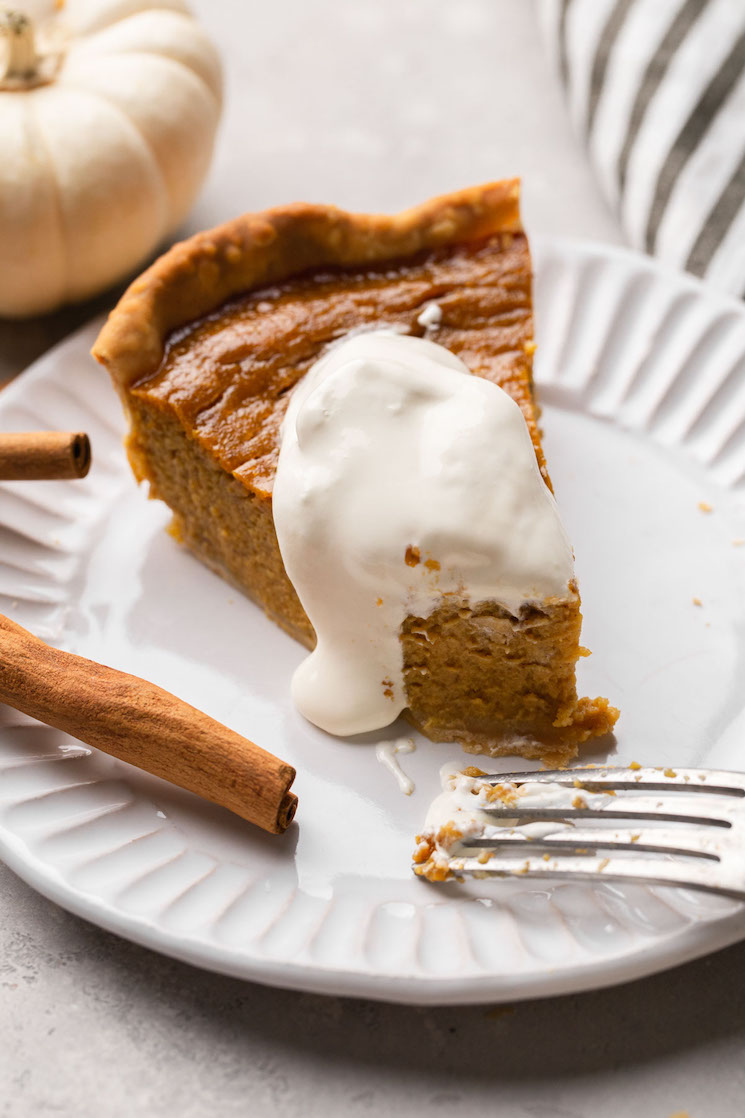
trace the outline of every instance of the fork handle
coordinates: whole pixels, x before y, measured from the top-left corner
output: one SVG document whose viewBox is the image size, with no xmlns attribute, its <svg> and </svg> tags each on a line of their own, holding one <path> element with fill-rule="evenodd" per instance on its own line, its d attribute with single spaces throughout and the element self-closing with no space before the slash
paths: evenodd
<svg viewBox="0 0 745 1118">
<path fill-rule="evenodd" d="M 289 790 L 295 776 L 294 768 L 182 700 L 150 682 L 84 658 L 52 647 L 0 614 L 0 701 L 115 757 L 222 806 L 271 833 L 282 833 L 294 817 L 298 798 Z"/>
</svg>

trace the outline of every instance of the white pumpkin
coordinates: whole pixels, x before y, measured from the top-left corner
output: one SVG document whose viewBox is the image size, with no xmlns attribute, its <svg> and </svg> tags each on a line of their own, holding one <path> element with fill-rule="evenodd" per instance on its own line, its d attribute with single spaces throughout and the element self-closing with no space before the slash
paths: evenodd
<svg viewBox="0 0 745 1118">
<path fill-rule="evenodd" d="M 34 46 L 32 18 L 8 13 L 4 19 L 6 58 L 3 66 L 0 35 L 0 316 L 27 317 L 91 295 L 130 273 L 183 220 L 207 172 L 221 108 L 221 68 L 215 49 L 180 0 L 66 0 L 58 15 L 37 24 Z"/>
</svg>

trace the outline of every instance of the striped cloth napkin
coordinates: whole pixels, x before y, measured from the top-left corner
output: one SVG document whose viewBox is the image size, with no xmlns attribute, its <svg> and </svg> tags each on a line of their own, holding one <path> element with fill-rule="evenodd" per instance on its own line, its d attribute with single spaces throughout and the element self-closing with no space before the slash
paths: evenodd
<svg viewBox="0 0 745 1118">
<path fill-rule="evenodd" d="M 721 290 L 745 297 L 745 0 L 537 0 L 540 20 L 563 81 L 574 124 L 586 143 L 605 194 L 617 212 L 630 244 L 707 279 Z"/>
</svg>

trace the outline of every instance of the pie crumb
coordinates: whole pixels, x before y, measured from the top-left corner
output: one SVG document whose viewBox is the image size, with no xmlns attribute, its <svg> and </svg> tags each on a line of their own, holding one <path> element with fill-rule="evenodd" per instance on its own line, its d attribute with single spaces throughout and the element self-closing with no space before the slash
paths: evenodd
<svg viewBox="0 0 745 1118">
<path fill-rule="evenodd" d="M 515 1012 L 515 1007 L 511 1005 L 500 1005 L 485 1011 L 484 1016 L 489 1019 L 497 1019 L 504 1016 L 512 1014 Z M 670 1118 L 676 1118 L 676 1116 L 674 1115 Z M 679 1114 L 677 1118 L 682 1118 Z"/>
</svg>

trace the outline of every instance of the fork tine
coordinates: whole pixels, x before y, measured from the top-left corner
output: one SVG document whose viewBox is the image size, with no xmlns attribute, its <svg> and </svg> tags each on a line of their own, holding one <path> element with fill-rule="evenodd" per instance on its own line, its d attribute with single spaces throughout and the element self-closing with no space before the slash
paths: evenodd
<svg viewBox="0 0 745 1118">
<path fill-rule="evenodd" d="M 634 769 L 619 767 L 603 766 L 554 770 L 528 771 L 489 774 L 479 778 L 483 782 L 495 784 L 553 783 L 568 787 L 581 785 L 583 789 L 591 791 L 595 785 L 600 790 L 636 790 L 641 783 L 645 791 L 679 791 L 730 796 L 741 798 L 745 797 L 745 774 L 726 771 L 686 768 L 639 767 Z"/>
<path fill-rule="evenodd" d="M 661 810 L 664 801 L 657 797 L 635 796 L 629 795 L 614 800 L 614 807 L 570 807 L 544 808 L 501 803 L 479 806 L 479 811 L 495 818 L 512 819 L 523 821 L 545 821 L 573 819 L 594 819 L 604 821 L 615 819 L 654 820 L 667 822 L 688 823 L 729 829 L 733 825 L 729 819 L 699 813 L 708 805 L 686 804 L 685 811 L 669 812 Z"/>
<path fill-rule="evenodd" d="M 431 847 L 421 846 L 415 858 L 415 872 L 432 880 L 447 880 L 447 876 L 487 878 L 531 877 L 557 881 L 614 881 L 698 889 L 745 901 L 745 774 L 701 769 L 615 768 L 606 766 L 572 770 L 515 772 L 480 776 L 475 785 L 518 786 L 517 795 L 480 795 L 472 810 L 467 800 L 458 804 L 451 825 L 430 836 Z M 600 807 L 592 796 L 561 794 L 547 800 L 563 806 L 540 806 L 543 796 L 520 795 L 520 785 L 558 784 L 565 790 L 601 794 Z M 557 825 L 539 828 L 540 837 L 533 837 L 525 824 L 543 821 Z M 459 831 L 459 812 L 464 812 L 466 836 Z M 489 837 L 473 829 L 482 820 Z"/>
<path fill-rule="evenodd" d="M 510 857 L 494 857 L 484 864 L 473 858 L 451 860 L 451 871 L 457 876 L 464 873 L 476 878 L 497 877 L 528 877 L 545 879 L 584 880 L 596 883 L 603 880 L 628 882 L 647 886 L 654 885 L 692 888 L 728 896 L 741 901 L 745 898 L 743 875 L 730 872 L 723 875 L 721 868 L 705 861 L 681 863 L 659 859 L 645 858 L 631 859 L 584 857 L 551 859 Z"/>
<path fill-rule="evenodd" d="M 623 851 L 630 854 L 655 853 L 703 858 L 712 861 L 719 861 L 725 852 L 722 846 L 719 833 L 711 837 L 682 829 L 667 831 L 660 828 L 610 830 L 605 828 L 581 829 L 572 827 L 558 830 L 551 835 L 535 838 L 508 829 L 496 836 L 461 840 L 459 846 L 466 850 L 483 850 L 504 851 L 506 857 L 518 857 L 517 849 L 522 849 L 528 858 L 537 852 L 565 852 Z"/>
</svg>

